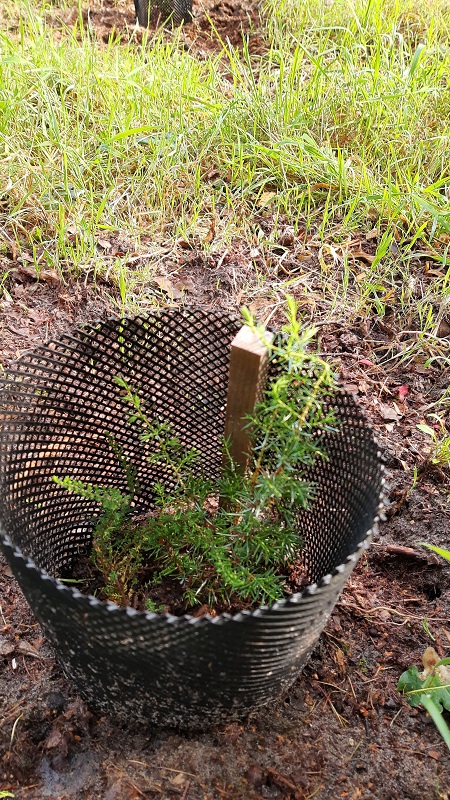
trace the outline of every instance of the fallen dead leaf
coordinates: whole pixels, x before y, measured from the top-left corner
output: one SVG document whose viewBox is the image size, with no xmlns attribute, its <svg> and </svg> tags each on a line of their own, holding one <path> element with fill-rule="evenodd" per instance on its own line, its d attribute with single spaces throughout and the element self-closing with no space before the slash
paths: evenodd
<svg viewBox="0 0 450 800">
<path fill-rule="evenodd" d="M 275 197 L 276 193 L 272 191 L 266 191 L 268 192 L 263 192 L 258 199 L 257 204 L 259 207 L 263 207 L 268 205 L 274 197 Z"/>
<path fill-rule="evenodd" d="M 28 336 L 29 334 L 29 329 L 25 327 L 16 328 L 15 326 L 11 325 L 7 325 L 7 329 L 12 333 L 18 336 Z"/>
<path fill-rule="evenodd" d="M 185 291 L 194 293 L 196 291 L 196 287 L 193 281 L 189 278 L 181 278 L 176 280 L 173 284 L 176 290 L 181 291 L 179 292 Z"/>
<path fill-rule="evenodd" d="M 37 324 L 42 324 L 47 318 L 48 320 L 48 315 L 44 315 L 37 309 L 31 308 L 27 308 L 27 317 Z"/>
<path fill-rule="evenodd" d="M 182 294 L 167 278 L 163 277 L 155 276 L 152 280 L 161 290 L 165 292 L 173 299 L 177 299 L 181 298 Z"/>
<path fill-rule="evenodd" d="M 334 653 L 334 659 L 338 667 L 340 675 L 343 676 L 345 673 L 345 660 L 344 655 L 341 649 L 339 648 L 338 647 Z"/>
<path fill-rule="evenodd" d="M 0 657 L 6 657 L 10 655 L 15 651 L 15 647 L 14 643 L 8 642 L 4 637 L 0 637 Z"/>
<path fill-rule="evenodd" d="M 203 240 L 203 243 L 208 243 L 212 242 L 215 237 L 216 223 L 216 219 L 214 216 L 212 219 L 207 233 Z"/>
<path fill-rule="evenodd" d="M 193 245 L 187 240 L 181 238 L 177 240 L 177 245 L 183 249 L 193 249 Z"/>
<path fill-rule="evenodd" d="M 47 282 L 56 285 L 61 283 L 61 276 L 56 270 L 44 269 L 40 270 L 38 274 L 34 267 L 25 267 L 18 263 L 18 271 L 23 275 L 34 280 Z"/>
<path fill-rule="evenodd" d="M 63 755 L 67 755 L 68 751 L 68 744 L 67 739 L 61 731 L 55 728 L 50 734 L 45 744 L 46 749 L 58 749 Z"/>
<path fill-rule="evenodd" d="M 169 780 L 169 784 L 175 788 L 179 788 L 183 787 L 186 783 L 186 778 L 184 773 L 179 773 L 173 777 L 172 776 Z"/>
<path fill-rule="evenodd" d="M 83 230 L 81 226 L 76 224 L 71 224 L 66 228 L 66 232 L 70 241 L 77 237 L 82 236 L 83 232 Z"/>
<path fill-rule="evenodd" d="M 108 240 L 99 238 L 96 243 L 97 245 L 98 246 L 104 250 L 108 250 L 112 248 L 112 243 Z"/>
<path fill-rule="evenodd" d="M 40 656 L 36 649 L 30 644 L 24 640 L 20 640 L 17 645 L 17 649 L 21 654 L 35 657 L 40 658 Z"/>
<path fill-rule="evenodd" d="M 385 421 L 394 422 L 398 422 L 399 418 L 399 415 L 396 410 L 392 407 L 382 402 L 379 407 L 379 411 L 381 415 Z"/>
<path fill-rule="evenodd" d="M 350 251 L 350 255 L 354 257 L 353 258 L 365 261 L 371 265 L 375 260 L 376 256 L 371 254 L 367 253 L 360 248 L 359 249 Z M 357 278 L 358 280 L 358 275 Z"/>
<path fill-rule="evenodd" d="M 403 402 L 405 398 L 409 391 L 409 386 L 405 384 L 405 385 L 400 386 L 398 389 L 398 397 L 401 402 Z"/>
</svg>

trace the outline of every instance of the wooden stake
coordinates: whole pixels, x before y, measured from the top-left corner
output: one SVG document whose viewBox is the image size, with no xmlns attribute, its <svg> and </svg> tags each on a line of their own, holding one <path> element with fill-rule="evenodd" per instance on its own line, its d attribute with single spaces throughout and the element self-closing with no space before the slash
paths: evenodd
<svg viewBox="0 0 450 800">
<path fill-rule="evenodd" d="M 236 335 L 231 345 L 228 391 L 227 398 L 225 429 L 225 438 L 230 441 L 230 455 L 240 471 L 244 471 L 247 465 L 250 448 L 250 432 L 247 427 L 248 423 L 246 416 L 253 412 L 256 404 L 262 399 L 263 392 L 267 377 L 269 351 L 258 336 L 247 326 L 243 326 Z M 266 332 L 266 338 L 270 343 L 273 339 L 273 334 Z"/>
</svg>

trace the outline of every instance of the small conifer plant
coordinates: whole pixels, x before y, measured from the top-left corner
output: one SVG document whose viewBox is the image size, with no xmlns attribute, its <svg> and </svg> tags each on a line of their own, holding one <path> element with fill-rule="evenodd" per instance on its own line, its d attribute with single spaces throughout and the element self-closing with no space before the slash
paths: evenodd
<svg viewBox="0 0 450 800">
<path fill-rule="evenodd" d="M 202 606 L 212 612 L 273 602 L 292 592 L 289 576 L 299 562 L 301 543 L 296 528 L 296 514 L 314 502 L 315 488 L 306 475 L 317 458 L 327 458 L 322 448 L 324 435 L 336 426 L 334 415 L 323 402 L 333 389 L 334 380 L 329 365 L 310 349 L 315 329 L 303 329 L 298 319 L 295 301 L 288 297 L 283 328 L 272 343 L 247 309 L 243 309 L 244 322 L 266 343 L 270 359 L 276 360 L 276 377 L 269 381 L 262 400 L 245 423 L 250 426 L 252 446 L 245 472 L 236 468 L 230 455 L 228 442 L 224 442 L 224 467 L 219 478 L 212 480 L 201 471 L 201 454 L 194 448 L 187 448 L 180 441 L 170 423 L 158 417 L 144 398 L 138 394 L 123 376 L 116 376 L 115 381 L 124 403 L 130 410 L 128 424 L 138 427 L 140 443 L 149 462 L 164 468 L 167 480 L 154 484 L 154 509 L 144 518 L 133 518 L 133 501 L 138 490 L 136 471 L 110 432 L 104 434 L 126 478 L 127 491 L 54 476 L 55 482 L 78 495 L 98 503 L 100 509 L 93 531 L 91 565 L 102 581 L 100 596 L 118 603 L 157 612 L 166 609 L 159 601 L 158 586 L 178 586 L 182 609 L 188 611 Z"/>
</svg>

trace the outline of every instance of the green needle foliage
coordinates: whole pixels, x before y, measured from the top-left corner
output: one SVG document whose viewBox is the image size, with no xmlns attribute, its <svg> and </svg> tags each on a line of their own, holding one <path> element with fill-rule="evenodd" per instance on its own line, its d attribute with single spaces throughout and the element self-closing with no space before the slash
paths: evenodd
<svg viewBox="0 0 450 800">
<path fill-rule="evenodd" d="M 157 465 L 167 478 L 154 484 L 155 508 L 144 520 L 133 518 L 132 503 L 137 491 L 135 470 L 111 435 L 104 434 L 125 474 L 128 490 L 126 494 L 107 486 L 95 486 L 68 478 L 53 478 L 57 483 L 80 496 L 99 503 L 101 511 L 93 533 L 92 561 L 103 577 L 105 597 L 124 605 L 130 603 L 145 582 L 154 586 L 165 579 L 172 579 L 182 586 L 185 609 L 204 604 L 219 608 L 275 601 L 290 591 L 286 576 L 290 567 L 298 562 L 301 545 L 296 529 L 296 515 L 314 500 L 314 486 L 306 476 L 316 458 L 326 458 L 321 446 L 324 435 L 335 427 L 334 415 L 324 408 L 324 398 L 333 388 L 333 377 L 328 365 L 310 350 L 314 329 L 302 330 L 294 300 L 289 298 L 285 314 L 286 322 L 279 337 L 273 344 L 265 340 L 265 330 L 257 325 L 248 310 L 243 311 L 245 322 L 265 341 L 278 368 L 278 377 L 271 382 L 249 421 L 253 445 L 247 469 L 242 476 L 230 457 L 228 444 L 224 445 L 224 468 L 219 478 L 213 481 L 201 471 L 200 452 L 183 446 L 169 423 L 158 418 L 121 375 L 114 378 L 125 403 L 132 410 L 127 422 L 139 428 L 139 438 L 149 463 Z M 152 601 L 143 603 L 149 611 L 154 609 Z"/>
</svg>

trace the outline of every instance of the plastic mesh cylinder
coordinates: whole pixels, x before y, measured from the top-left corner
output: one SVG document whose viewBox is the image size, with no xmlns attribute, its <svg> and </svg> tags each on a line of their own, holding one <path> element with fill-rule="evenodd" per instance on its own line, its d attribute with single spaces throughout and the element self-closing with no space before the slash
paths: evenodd
<svg viewBox="0 0 450 800">
<path fill-rule="evenodd" d="M 192 21 L 192 0 L 134 0 L 136 14 L 138 21 L 141 26 L 146 27 L 152 22 L 159 23 L 169 21 L 177 27 L 183 23 L 188 23 Z"/>
<path fill-rule="evenodd" d="M 306 590 L 272 606 L 233 615 L 198 618 L 148 614 L 102 602 L 60 582 L 59 577 L 69 574 L 73 560 L 90 550 L 96 504 L 68 493 L 53 482 L 52 475 L 68 476 L 93 483 L 114 485 L 126 491 L 123 474 L 102 432 L 109 431 L 137 466 L 139 491 L 136 514 L 152 509 L 154 483 L 164 476 L 142 456 L 137 429 L 126 422 L 129 412 L 120 397 L 113 377 L 122 374 L 162 419 L 169 420 L 180 441 L 201 451 L 203 472 L 213 477 L 220 470 L 230 345 L 240 323 L 224 314 L 199 309 L 187 311 L 168 310 L 130 319 L 112 320 L 88 326 L 24 356 L 0 383 L 0 468 L 0 529 L 3 550 L 23 591 L 65 670 L 89 703 L 120 718 L 145 720 L 158 727 L 202 728 L 270 701 L 296 678 L 314 646 L 355 563 L 369 541 L 378 510 L 382 480 L 379 454 L 370 429 L 353 399 L 340 390 L 328 400 L 339 423 L 324 444 L 329 460 L 317 460 L 310 476 L 317 486 L 317 497 L 310 510 L 298 512 L 298 532 L 304 542 L 303 561 L 311 583 Z"/>
</svg>

